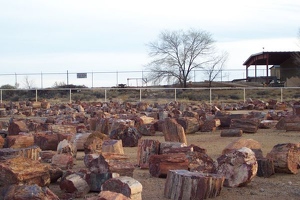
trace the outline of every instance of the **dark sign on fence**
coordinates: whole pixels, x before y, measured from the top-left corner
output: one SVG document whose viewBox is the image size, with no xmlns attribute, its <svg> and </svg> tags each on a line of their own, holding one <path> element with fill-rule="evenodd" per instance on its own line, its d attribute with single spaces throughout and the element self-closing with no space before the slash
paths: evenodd
<svg viewBox="0 0 300 200">
<path fill-rule="evenodd" d="M 77 73 L 77 78 L 87 78 L 87 73 Z"/>
</svg>

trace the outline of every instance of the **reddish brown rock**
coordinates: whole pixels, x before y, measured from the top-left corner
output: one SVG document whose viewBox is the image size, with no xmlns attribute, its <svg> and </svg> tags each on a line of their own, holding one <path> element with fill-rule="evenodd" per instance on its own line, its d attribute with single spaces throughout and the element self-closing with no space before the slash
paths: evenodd
<svg viewBox="0 0 300 200">
<path fill-rule="evenodd" d="M 255 133 L 257 132 L 260 120 L 256 119 L 233 119 L 231 122 L 230 128 L 235 128 L 243 130 L 244 133 Z"/>
<path fill-rule="evenodd" d="M 60 183 L 60 189 L 68 193 L 74 193 L 74 195 L 76 198 L 83 197 L 90 191 L 90 188 L 88 184 L 80 175 L 76 174 L 71 174 L 67 176 L 63 178 L 63 179 Z"/>
<path fill-rule="evenodd" d="M 188 170 L 189 164 L 189 162 L 184 153 L 176 153 L 172 154 L 167 154 L 155 155 L 151 155 L 149 159 L 149 171 L 152 176 L 157 177 L 166 177 L 169 170 L 173 170 L 182 169 Z"/>
<path fill-rule="evenodd" d="M 28 158 L 34 160 L 38 160 L 40 159 L 39 154 L 41 150 L 38 146 L 29 146 L 31 147 L 23 148 L 14 149 L 12 148 L 6 148 L 0 149 L 0 159 L 4 159 L 5 160 L 7 158 L 11 158 L 20 156 L 26 158 Z"/>
<path fill-rule="evenodd" d="M 266 157 L 271 160 L 273 161 L 276 174 L 277 173 L 284 173 L 297 174 L 298 172 L 299 165 L 300 161 L 300 146 L 297 142 L 297 144 L 291 143 L 285 143 L 281 144 L 278 144 L 273 147 L 271 151 L 271 152 L 268 153 Z"/>
<path fill-rule="evenodd" d="M 118 140 L 122 140 L 123 147 L 137 147 L 138 145 L 138 141 L 142 136 L 137 130 L 135 127 L 130 127 L 124 124 L 120 124 L 118 128 L 111 131 L 110 135 L 109 133 L 109 138 L 112 139 Z"/>
<path fill-rule="evenodd" d="M 137 159 L 139 167 L 142 169 L 148 169 L 149 167 L 149 159 L 151 155 L 155 155 L 159 153 L 159 146 L 160 142 L 158 140 L 144 139 L 140 139 L 138 145 Z"/>
<path fill-rule="evenodd" d="M 102 151 L 102 145 L 104 140 L 108 140 L 109 138 L 108 136 L 100 132 L 96 131 L 91 133 L 87 138 L 84 144 L 84 150 L 85 154 L 91 154 L 96 153 L 100 154 Z"/>
<path fill-rule="evenodd" d="M 120 193 L 129 198 L 133 200 L 142 200 L 142 190 L 143 188 L 141 183 L 131 177 L 124 176 L 120 176 L 120 177 L 110 179 L 104 182 L 102 186 L 103 191 L 110 191 Z"/>
<path fill-rule="evenodd" d="M 111 140 L 104 140 L 102 146 L 102 152 L 111 153 L 124 154 L 124 149 L 122 144 L 122 140 L 113 140 L 109 139 Z"/>
<path fill-rule="evenodd" d="M 55 151 L 50 150 L 46 150 L 44 151 L 40 151 L 39 154 L 41 163 L 42 162 L 47 163 L 51 163 L 52 161 L 52 157 L 56 154 L 58 153 Z"/>
<path fill-rule="evenodd" d="M 198 131 L 199 131 L 200 127 L 200 125 L 199 120 L 195 117 L 179 117 L 181 118 L 177 118 L 176 121 L 183 127 L 186 134 L 189 134 L 194 133 Z"/>
<path fill-rule="evenodd" d="M 32 199 L 41 200 L 59 200 L 59 197 L 52 191 L 47 187 L 41 187 L 35 184 L 31 184 L 27 185 L 28 184 L 24 185 L 11 185 L 6 188 L 5 187 L 5 192 L 2 193 L 2 197 L 0 194 L 1 199 L 22 200 L 28 200 Z"/>
<path fill-rule="evenodd" d="M 223 137 L 241 137 L 243 133 L 244 132 L 240 129 L 225 129 L 221 131 L 220 136 Z"/>
<path fill-rule="evenodd" d="M 131 200 L 131 198 L 127 197 L 121 193 L 109 191 L 101 191 L 99 195 L 97 195 L 99 196 L 93 199 L 86 199 L 89 200 Z"/>
<path fill-rule="evenodd" d="M 9 158 L 11 159 L 8 158 L 0 163 L 0 184 L 1 186 L 15 184 L 36 184 L 42 187 L 44 186 L 48 186 L 50 183 L 50 178 L 49 169 L 47 165 L 43 164 L 38 161 L 27 158 L 22 157 L 18 156 L 20 157 Z"/>
<path fill-rule="evenodd" d="M 6 137 L 5 148 L 24 148 L 29 147 L 34 145 L 34 137 L 33 135 L 28 133 L 28 134 L 10 135 L 9 135 Z"/>
<path fill-rule="evenodd" d="M 40 132 L 35 134 L 34 135 L 34 139 L 35 145 L 37 145 L 43 150 L 52 150 L 56 151 L 57 149 L 58 143 L 66 138 L 69 142 L 73 136 L 72 134 L 64 134 L 48 132 Z"/>
<path fill-rule="evenodd" d="M 166 118 L 164 121 L 163 128 L 163 132 L 165 140 L 166 141 L 175 142 L 179 142 L 187 144 L 187 141 L 185 133 L 183 127 L 179 124 L 177 123 L 175 119 L 170 118 Z"/>
<path fill-rule="evenodd" d="M 51 164 L 56 166 L 64 170 L 71 169 L 73 168 L 74 163 L 74 159 L 72 155 L 64 154 L 56 154 L 52 157 Z"/>
<path fill-rule="evenodd" d="M 250 149 L 246 147 L 242 148 L 227 154 L 225 154 L 221 156 L 217 159 L 218 163 L 218 165 L 216 171 L 219 174 L 225 176 L 224 186 L 229 187 L 234 187 L 245 186 L 250 183 L 255 176 L 256 176 L 258 167 L 256 159 L 254 152 Z"/>
<path fill-rule="evenodd" d="M 25 122 L 25 120 L 12 120 L 9 125 L 8 130 L 9 135 L 17 135 L 21 132 L 27 132 L 29 131 L 27 126 Z"/>
<path fill-rule="evenodd" d="M 217 127 L 221 125 L 221 123 L 219 119 L 207 119 L 203 122 L 205 123 L 201 126 L 201 131 L 204 132 L 208 132 L 215 131 Z"/>
</svg>

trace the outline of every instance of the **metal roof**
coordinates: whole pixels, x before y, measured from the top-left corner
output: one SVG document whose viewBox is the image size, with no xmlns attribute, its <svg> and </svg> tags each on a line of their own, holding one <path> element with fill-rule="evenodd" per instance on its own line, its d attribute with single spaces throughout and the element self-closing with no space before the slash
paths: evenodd
<svg viewBox="0 0 300 200">
<path fill-rule="evenodd" d="M 242 64 L 245 65 L 248 67 L 251 65 L 279 65 L 281 64 L 292 57 L 296 54 L 300 54 L 300 51 L 284 51 L 280 52 L 262 52 L 254 54 L 253 54 Z"/>
</svg>

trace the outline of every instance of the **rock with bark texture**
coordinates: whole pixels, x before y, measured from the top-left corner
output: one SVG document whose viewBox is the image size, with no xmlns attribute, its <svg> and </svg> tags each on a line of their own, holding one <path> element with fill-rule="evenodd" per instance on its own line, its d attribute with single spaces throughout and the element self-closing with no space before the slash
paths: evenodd
<svg viewBox="0 0 300 200">
<path fill-rule="evenodd" d="M 149 167 L 149 159 L 151 155 L 157 155 L 159 152 L 159 146 L 160 142 L 158 140 L 144 139 L 140 139 L 138 145 L 137 159 L 139 167 L 142 169 L 148 169 Z"/>
<path fill-rule="evenodd" d="M 196 172 L 192 172 L 185 170 L 170 170 L 168 173 L 167 178 L 164 189 L 164 197 L 174 200 L 201 199 L 213 198 L 219 196 L 222 190 L 224 181 L 224 177 L 220 175 L 216 174 L 202 173 Z"/>
<path fill-rule="evenodd" d="M 176 153 L 172 154 L 167 154 L 155 155 L 151 155 L 149 159 L 149 171 L 152 176 L 157 177 L 166 177 L 169 170 L 173 170 L 182 169 L 188 170 L 189 166 L 189 161 L 184 153 Z"/>
<path fill-rule="evenodd" d="M 84 144 L 84 150 L 85 154 L 91 154 L 96 153 L 100 154 L 102 151 L 102 145 L 104 140 L 108 140 L 109 138 L 108 136 L 100 132 L 96 131 L 91 133 L 87 138 Z"/>
<path fill-rule="evenodd" d="M 7 158 L 11 158 L 20 156 L 26 158 L 28 158 L 34 160 L 39 160 L 40 158 L 39 154 L 41 150 L 38 146 L 35 145 L 30 147 L 24 148 L 20 148 L 16 149 L 10 148 L 6 148 L 0 149 L 0 159 L 4 160 Z"/>
<path fill-rule="evenodd" d="M 278 144 L 273 147 L 271 151 L 271 152 L 268 153 L 266 157 L 271 160 L 272 160 L 274 164 L 274 168 L 276 173 L 282 173 L 297 174 L 300 162 L 300 146 L 297 142 L 297 144 L 291 143 L 284 143 L 282 144 Z"/>
<path fill-rule="evenodd" d="M 198 131 L 199 131 L 200 127 L 200 124 L 198 119 L 194 117 L 179 117 L 181 118 L 177 118 L 176 121 L 183 127 L 186 134 L 189 134 L 194 133 Z"/>
<path fill-rule="evenodd" d="M 84 144 L 87 140 L 88 136 L 92 133 L 90 132 L 86 132 L 84 133 L 76 133 L 76 135 L 71 139 L 73 140 L 71 140 L 74 145 L 75 145 L 77 150 L 79 151 L 83 151 L 84 149 Z"/>
<path fill-rule="evenodd" d="M 46 150 L 44 151 L 40 151 L 39 153 L 40 161 L 46 163 L 51 163 L 52 161 L 52 157 L 56 154 L 58 153 L 55 151 L 50 150 Z"/>
<path fill-rule="evenodd" d="M 169 142 L 165 141 L 167 142 L 160 142 L 159 153 L 159 154 L 163 154 L 167 153 L 172 152 L 172 149 L 175 148 L 187 147 L 187 144 L 186 143 L 176 142 Z"/>
<path fill-rule="evenodd" d="M 258 167 L 257 176 L 267 178 L 276 173 L 275 172 L 274 164 L 273 160 L 266 158 L 259 158 L 261 159 L 257 159 Z"/>
<path fill-rule="evenodd" d="M 51 164 L 56 166 L 64 170 L 71 169 L 73 168 L 74 162 L 74 157 L 72 155 L 66 154 L 56 154 L 52 157 L 51 162 Z"/>
<path fill-rule="evenodd" d="M 240 129 L 225 129 L 221 131 L 220 136 L 223 137 L 241 137 L 243 133 L 244 132 Z"/>
<path fill-rule="evenodd" d="M 252 181 L 252 179 L 256 176 L 258 167 L 256 158 L 254 152 L 250 149 L 246 147 L 242 148 L 227 154 L 225 154 L 221 156 L 217 159 L 218 163 L 218 168 L 217 166 L 216 172 L 221 175 L 225 176 L 224 186 L 229 187 L 234 187 L 245 186 Z"/>
<path fill-rule="evenodd" d="M 35 134 L 34 135 L 34 141 L 35 145 L 39 146 L 42 150 L 52 150 L 56 151 L 58 146 L 59 142 L 65 139 L 67 139 L 69 142 L 73 136 L 74 135 L 68 134 L 64 134 L 48 132 L 40 132 Z"/>
<path fill-rule="evenodd" d="M 27 132 L 29 131 L 27 126 L 25 122 L 25 120 L 12 120 L 9 125 L 8 130 L 8 134 L 11 135 L 17 135 L 21 132 Z"/>
<path fill-rule="evenodd" d="M 90 188 L 90 191 L 95 192 L 101 192 L 101 187 L 103 183 L 111 178 L 119 177 L 118 176 L 118 174 L 109 172 L 105 173 L 99 173 L 91 172 L 87 172 L 85 176 L 85 180 L 86 180 Z"/>
<path fill-rule="evenodd" d="M 99 195 L 94 199 L 86 199 L 89 200 L 131 200 L 131 198 L 127 197 L 126 196 L 122 194 L 117 192 L 107 191 L 101 191 Z"/>
<path fill-rule="evenodd" d="M 15 200 L 41 200 L 59 200 L 59 197 L 52 191 L 47 187 L 41 187 L 35 184 L 31 184 L 27 185 L 28 184 L 24 185 L 11 185 L 7 187 L 3 188 L 4 192 L 1 192 L 0 199 Z"/>
<path fill-rule="evenodd" d="M 204 123 L 201 127 L 201 131 L 204 132 L 208 132 L 215 131 L 217 127 L 221 125 L 221 123 L 219 119 L 207 119 L 203 121 L 205 122 Z"/>
<path fill-rule="evenodd" d="M 29 133 L 25 133 L 23 134 L 19 133 L 18 135 L 9 135 L 6 137 L 6 141 L 4 147 L 7 148 L 24 148 L 29 147 L 34 145 L 34 137 L 33 135 Z"/>
<path fill-rule="evenodd" d="M 102 191 L 110 191 L 120 193 L 129 198 L 133 200 L 142 200 L 142 190 L 143 188 L 141 183 L 131 177 L 124 176 L 120 176 L 120 177 L 110 179 L 103 183 L 102 187 Z"/>
<path fill-rule="evenodd" d="M 62 190 L 68 193 L 74 193 L 74 195 L 76 198 L 83 197 L 90 191 L 90 188 L 88 184 L 85 179 L 80 176 L 80 175 L 74 173 L 67 176 L 61 181 L 59 185 L 61 190 Z"/>
<path fill-rule="evenodd" d="M 177 123 L 175 119 L 170 118 L 166 118 L 164 121 L 163 128 L 163 132 L 165 140 L 165 141 L 174 142 L 179 142 L 187 144 L 187 141 L 185 133 L 183 127 L 179 124 Z"/>
<path fill-rule="evenodd" d="M 260 120 L 253 118 L 255 119 L 233 119 L 231 122 L 230 128 L 237 128 L 243 130 L 244 133 L 255 133 L 257 132 Z"/>
<path fill-rule="evenodd" d="M 43 164 L 38 161 L 27 158 L 22 157 L 18 156 L 20 157 L 9 158 L 5 158 L 7 159 L 1 162 L 0 163 L 0 184 L 1 186 L 15 184 L 36 184 L 42 187 L 44 186 L 48 186 L 50 183 L 50 179 L 49 170 L 47 165 Z"/>
</svg>

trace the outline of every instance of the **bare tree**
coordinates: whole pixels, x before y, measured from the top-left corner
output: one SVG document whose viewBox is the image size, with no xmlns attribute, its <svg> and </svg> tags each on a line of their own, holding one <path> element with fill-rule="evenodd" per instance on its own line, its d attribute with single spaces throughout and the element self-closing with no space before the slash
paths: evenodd
<svg viewBox="0 0 300 200">
<path fill-rule="evenodd" d="M 26 89 L 30 89 L 34 88 L 34 80 L 30 80 L 28 76 L 25 76 L 23 82 L 25 90 Z"/>
<path fill-rule="evenodd" d="M 159 39 L 155 42 L 149 43 L 149 56 L 154 59 L 145 67 L 151 71 L 148 76 L 148 80 L 157 83 L 165 80 L 169 81 L 174 80 L 182 87 L 187 88 L 187 83 L 191 78 L 191 71 L 197 69 L 204 69 L 208 66 L 212 65 L 217 65 L 215 58 L 217 57 L 211 56 L 216 53 L 214 46 L 214 42 L 215 42 L 212 38 L 211 34 L 205 31 L 191 29 L 185 32 L 181 30 L 172 32 L 166 31 L 163 32 L 159 35 Z M 220 62 L 224 60 L 218 61 Z"/>
<path fill-rule="evenodd" d="M 223 54 L 215 56 L 212 63 L 211 63 L 205 67 L 204 71 L 208 78 L 209 86 L 210 88 L 212 84 L 212 83 L 215 79 L 221 72 L 224 69 L 225 63 L 228 57 L 228 53 L 226 52 L 223 53 Z"/>
</svg>

